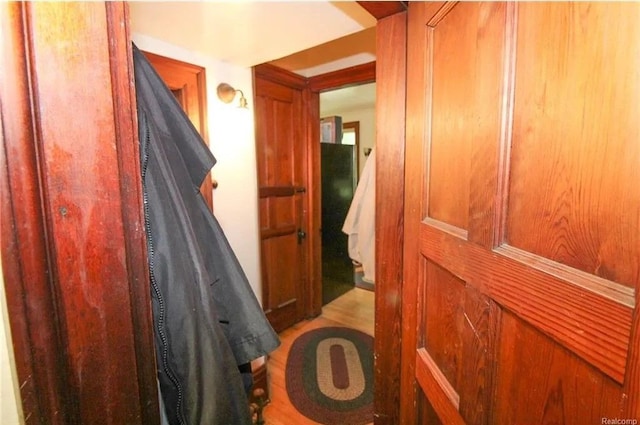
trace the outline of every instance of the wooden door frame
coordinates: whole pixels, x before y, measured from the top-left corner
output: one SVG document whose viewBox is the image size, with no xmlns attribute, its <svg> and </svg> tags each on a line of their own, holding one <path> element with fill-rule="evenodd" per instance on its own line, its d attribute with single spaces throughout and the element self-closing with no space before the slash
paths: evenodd
<svg viewBox="0 0 640 425">
<path fill-rule="evenodd" d="M 376 81 L 376 61 L 363 64 L 307 78 L 307 86 L 308 96 L 304 108 L 309 111 L 307 126 L 307 142 L 309 155 L 308 157 L 310 181 L 310 191 L 313 195 L 315 206 L 311 211 L 312 218 L 311 227 L 317 238 L 312 245 L 312 251 L 309 258 L 313 258 L 313 279 L 309 280 L 308 291 L 310 295 L 307 307 L 308 317 L 320 315 L 322 308 L 322 264 L 320 231 L 321 227 L 321 157 L 319 136 L 320 110 L 320 93 L 356 85 L 371 83 Z"/>
<path fill-rule="evenodd" d="M 20 397 L 25 423 L 49 423 L 53 424 L 106 422 L 147 424 L 160 423 L 145 234 L 139 230 L 144 227 L 132 56 L 127 5 L 122 2 L 79 3 L 62 5 L 15 2 L 0 4 L 3 76 L 0 80 L 1 116 L 0 184 L 2 188 L 1 227 L 2 266 Z M 80 111 L 73 107 L 77 101 L 86 102 L 87 93 L 92 93 L 92 104 Z M 80 30 L 68 22 L 93 23 L 91 30 Z M 79 228 L 85 232 L 80 244 L 75 237 Z M 81 81 L 69 78 L 69 74 L 87 77 Z M 59 103 L 59 109 L 41 109 Z M 94 132 L 97 121 L 101 124 L 99 133 Z M 75 112 L 76 122 L 68 118 Z M 73 43 L 73 51 L 64 47 Z"/>
<path fill-rule="evenodd" d="M 376 259 L 374 370 L 374 425 L 391 425 L 400 423 L 400 380 L 401 370 L 400 355 L 402 344 L 402 303 L 404 188 L 406 71 L 407 43 L 407 2 L 357 2 L 377 18 L 376 51 L 377 60 L 374 78 L 376 82 Z M 351 69 L 343 79 L 334 77 L 335 88 L 347 85 L 363 77 Z M 321 84 L 317 81 L 313 85 L 327 89 L 331 86 L 325 81 Z"/>
<path fill-rule="evenodd" d="M 391 425 L 400 423 L 400 356 L 402 341 L 401 317 L 402 305 L 404 186 L 405 115 L 406 84 L 406 37 L 407 21 L 406 4 L 402 2 L 358 2 L 377 18 L 376 55 L 378 61 L 312 77 L 308 81 L 310 96 L 305 108 L 316 113 L 309 116 L 308 138 L 313 189 L 320 187 L 319 118 L 319 92 L 376 81 L 376 259 L 375 315 L 374 414 L 374 425 Z M 321 286 L 321 268 L 317 267 L 317 274 L 310 284 L 313 297 L 310 311 L 320 313 L 322 301 Z M 312 210 L 320 226 L 320 190 L 314 189 L 318 197 L 316 211 Z M 319 244 L 313 261 L 321 264 Z"/>
<path fill-rule="evenodd" d="M 161 77 L 170 90 L 179 90 L 187 95 L 178 101 L 190 120 L 197 129 L 205 144 L 209 147 L 206 83 L 206 71 L 204 67 L 145 51 L 141 51 Z M 211 211 L 213 211 L 213 189 L 218 186 L 212 180 L 211 170 L 205 177 L 200 189 L 205 200 Z"/>
<path fill-rule="evenodd" d="M 346 122 L 342 124 L 344 134 L 345 129 L 352 129 L 355 135 L 354 150 L 355 148 L 355 167 L 356 173 L 355 171 L 356 176 L 355 181 L 358 182 L 360 177 L 360 157 L 359 153 L 360 147 L 360 121 L 353 121 L 349 122 Z"/>
</svg>

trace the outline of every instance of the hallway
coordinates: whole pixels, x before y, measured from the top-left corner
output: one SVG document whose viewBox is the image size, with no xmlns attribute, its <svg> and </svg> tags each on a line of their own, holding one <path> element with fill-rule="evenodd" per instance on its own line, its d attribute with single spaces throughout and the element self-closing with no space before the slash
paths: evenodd
<svg viewBox="0 0 640 425">
<path fill-rule="evenodd" d="M 307 321 L 303 321 L 284 331 L 280 335 L 282 345 L 270 355 L 268 364 L 269 382 L 269 387 L 271 402 L 265 407 L 264 412 L 265 421 L 267 425 L 312 425 L 317 423 L 304 417 L 291 405 L 286 392 L 284 373 L 288 352 L 294 340 L 300 335 L 312 329 L 330 326 L 340 326 L 349 327 L 373 335 L 374 331 L 374 292 L 356 288 L 323 307 L 323 313 L 318 317 Z"/>
</svg>

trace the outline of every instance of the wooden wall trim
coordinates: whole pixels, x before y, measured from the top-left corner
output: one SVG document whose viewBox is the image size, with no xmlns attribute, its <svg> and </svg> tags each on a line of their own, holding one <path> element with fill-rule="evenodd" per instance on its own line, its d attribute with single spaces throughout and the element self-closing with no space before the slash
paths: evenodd
<svg viewBox="0 0 640 425">
<path fill-rule="evenodd" d="M 416 378 L 424 390 L 426 396 L 443 423 L 453 425 L 462 425 L 466 424 L 459 411 L 460 397 L 456 391 L 438 367 L 436 363 L 424 348 L 417 350 L 416 374 Z"/>
<path fill-rule="evenodd" d="M 2 257 L 9 314 L 24 415 L 26 424 L 108 423 L 159 424 L 159 414 L 141 191 L 134 91 L 126 3 L 13 3 L 0 5 L 4 70 L 0 86 L 2 101 L 2 196 Z"/>
<path fill-rule="evenodd" d="M 320 118 L 320 103 L 319 94 L 306 87 L 303 91 L 303 104 L 306 133 L 307 159 L 308 163 L 307 172 L 308 192 L 307 190 L 309 231 L 307 231 L 307 236 L 309 248 L 307 252 L 307 264 L 308 288 L 307 297 L 305 301 L 307 316 L 314 317 L 320 315 L 322 311 L 322 250 L 321 227 L 322 220 L 321 207 L 321 151 L 319 126 Z"/>
<path fill-rule="evenodd" d="M 311 77 L 308 80 L 309 87 L 314 91 L 319 92 L 350 86 L 374 82 L 376 81 L 376 61 L 371 62 L 342 69 Z"/>
<path fill-rule="evenodd" d="M 381 20 L 377 23 L 377 38 L 376 47 L 378 59 L 376 113 L 376 232 L 375 345 L 374 385 L 376 389 L 374 401 L 374 424 L 379 425 L 389 425 L 401 423 L 400 416 L 400 388 L 402 337 L 401 321 L 402 317 L 402 295 L 404 207 L 404 191 L 405 129 L 407 13 L 402 12 Z"/>
<path fill-rule="evenodd" d="M 284 69 L 268 63 L 267 63 L 254 66 L 254 75 L 259 76 L 264 79 L 283 84 L 293 88 L 303 90 L 307 85 L 307 80 L 303 77 L 290 71 Z"/>
<path fill-rule="evenodd" d="M 39 186 L 40 182 L 33 117 L 31 106 L 27 46 L 29 41 L 26 37 L 25 19 L 27 3 L 10 2 L 0 4 L 0 27 L 2 31 L 2 51 L 3 75 L 0 81 L 0 101 L 2 124 L 1 177 L 2 192 L 1 214 L 1 249 L 4 280 L 16 368 L 20 385 L 20 396 L 26 424 L 39 423 L 64 424 L 69 423 L 67 392 L 64 385 L 67 368 L 63 355 L 64 345 L 57 325 L 55 299 L 52 288 L 45 218 L 42 214 Z"/>
<path fill-rule="evenodd" d="M 408 1 L 357 1 L 358 4 L 370 13 L 374 17 L 379 20 L 395 14 L 403 12 L 407 10 Z"/>
<path fill-rule="evenodd" d="M 116 141 L 117 149 L 123 226 L 129 289 L 132 315 L 134 346 L 138 370 L 137 374 L 142 423 L 154 424 L 160 422 L 157 386 L 157 369 L 155 359 L 155 349 L 146 243 L 145 221 L 142 207 L 143 203 L 138 134 L 137 114 L 133 62 L 124 58 L 133 58 L 129 24 L 130 20 L 128 5 L 124 2 L 106 2 L 112 85 L 112 93 L 114 101 L 114 121 L 118 137 Z M 204 69 L 198 74 L 199 96 L 206 100 L 205 73 Z M 208 144 L 208 125 L 205 117 L 201 129 L 203 138 Z M 205 197 L 212 209 L 211 181 L 209 172 L 209 180 L 202 187 L 208 187 L 209 198 Z M 206 102 L 201 103 L 201 116 L 207 117 Z"/>
</svg>

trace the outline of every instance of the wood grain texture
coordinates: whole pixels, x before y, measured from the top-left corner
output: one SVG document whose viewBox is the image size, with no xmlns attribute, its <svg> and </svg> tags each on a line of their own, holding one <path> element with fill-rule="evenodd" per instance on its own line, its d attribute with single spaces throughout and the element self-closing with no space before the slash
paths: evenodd
<svg viewBox="0 0 640 425">
<path fill-rule="evenodd" d="M 402 385 L 402 423 L 415 423 L 415 405 L 422 406 L 418 420 L 428 419 L 429 402 L 442 419 L 452 404 L 436 402 L 438 395 L 425 392 L 430 401 L 416 404 L 414 358 L 422 339 L 434 364 L 460 396 L 460 416 L 468 423 L 599 423 L 602 418 L 636 418 L 639 411 L 638 258 L 639 196 L 633 182 L 638 180 L 640 131 L 633 111 L 640 91 L 637 19 L 640 11 L 638 4 L 616 4 L 615 9 L 588 3 L 530 3 L 488 4 L 452 3 L 440 8 L 411 3 L 409 10 L 404 282 Z M 446 163 L 469 160 L 469 176 L 452 165 L 447 176 Z M 468 189 L 469 205 L 456 201 Z M 436 134 L 455 135 L 445 144 Z M 448 53 L 454 45 L 459 49 L 456 57 Z M 460 379 L 459 368 L 472 379 Z M 465 146 L 466 133 L 474 135 Z M 432 262 L 442 271 L 434 274 Z M 424 334 L 419 324 L 425 318 Z M 460 329 L 461 314 L 466 328 Z"/>
<path fill-rule="evenodd" d="M 443 423 L 437 415 L 435 410 L 422 390 L 419 388 L 417 395 L 417 403 L 416 408 L 417 420 L 416 424 L 427 425 L 442 425 Z"/>
<path fill-rule="evenodd" d="M 18 154 L 6 159 L 6 173 L 10 197 L 7 204 L 21 209 L 10 213 L 3 207 L 3 266 L 17 279 L 6 286 L 15 344 L 26 357 L 18 363 L 27 423 L 151 423 L 159 421 L 145 243 L 142 218 L 141 189 L 138 159 L 131 55 L 126 4 L 115 3 L 15 4 L 2 9 L 3 20 L 10 16 L 9 26 L 1 26 L 15 56 L 3 77 L 18 84 L 9 91 L 2 90 L 2 105 L 11 100 L 13 111 L 2 109 L 3 151 Z M 13 297 L 18 294 L 27 302 L 20 306 Z M 37 237 L 30 235 L 32 231 L 41 232 Z M 12 232 L 11 240 L 4 229 Z M 32 362 L 29 370 L 22 368 Z M 27 67 L 25 52 L 29 52 Z"/>
<path fill-rule="evenodd" d="M 464 425 L 465 421 L 458 411 L 459 397 L 454 388 L 440 372 L 436 362 L 428 355 L 427 351 L 423 349 L 417 350 L 416 369 L 416 378 L 425 394 L 442 422 L 448 424 L 457 425 Z"/>
<path fill-rule="evenodd" d="M 426 95 L 431 103 L 432 113 L 428 211 L 430 217 L 467 230 L 469 226 L 470 193 L 473 195 L 474 220 L 492 220 L 493 197 L 496 178 L 494 165 L 499 137 L 499 108 L 487 106 L 487 99 L 499 99 L 502 44 L 504 25 L 504 3 L 478 3 L 470 2 L 458 4 L 439 20 L 429 33 L 432 40 L 432 67 L 426 78 L 432 81 L 432 91 Z M 484 222 L 475 223 L 473 235 L 479 240 L 487 242 L 489 238 Z M 483 84 L 478 84 L 470 75 L 483 76 Z"/>
<path fill-rule="evenodd" d="M 319 93 L 307 88 L 303 90 L 304 120 L 306 132 L 305 138 L 306 142 L 307 179 L 309 183 L 307 193 L 307 205 L 304 213 L 307 226 L 307 238 L 308 248 L 305 253 L 308 260 L 306 273 L 307 277 L 307 291 L 305 301 L 305 314 L 306 318 L 318 316 L 322 310 L 322 272 L 321 237 L 321 158 L 320 133 L 317 126 L 320 121 L 320 106 Z"/>
<path fill-rule="evenodd" d="M 490 413 L 493 404 L 494 372 L 497 362 L 496 347 L 499 335 L 499 327 L 501 315 L 501 310 L 495 302 L 472 286 L 468 285 L 465 287 L 464 302 L 464 320 L 461 335 L 464 357 L 459 369 L 460 374 L 458 391 L 461 395 L 460 413 L 465 419 L 467 423 L 478 424 L 491 424 Z"/>
<path fill-rule="evenodd" d="M 350 67 L 310 77 L 308 81 L 309 88 L 314 91 L 319 92 L 336 89 L 337 88 L 369 83 L 376 81 L 376 61 Z M 378 22 L 378 29 L 380 24 Z"/>
<path fill-rule="evenodd" d="M 308 158 L 305 138 L 303 93 L 289 75 L 275 70 L 273 66 L 255 67 L 254 78 L 255 101 L 256 143 L 260 212 L 263 306 L 269 320 L 277 331 L 283 330 L 305 317 L 309 290 L 308 279 L 308 242 L 305 238 L 299 241 L 297 236 L 298 228 L 305 231 L 309 228 L 308 203 L 308 193 L 304 190 L 308 185 Z M 302 118 L 303 125 L 298 124 Z"/>
<path fill-rule="evenodd" d="M 623 397 L 617 384 L 583 361 L 510 313 L 505 313 L 503 317 L 502 330 L 499 353 L 500 357 L 496 386 L 496 403 L 494 411 L 494 423 L 553 423 L 576 424 L 601 423 L 601 418 L 622 418 Z"/>
<path fill-rule="evenodd" d="M 442 389 L 448 394 L 452 391 L 456 391 L 456 399 L 448 397 L 467 422 L 477 424 L 487 424 L 492 401 L 491 397 L 493 373 L 495 361 L 494 351 L 500 310 L 496 304 L 479 291 L 432 262 L 426 260 L 424 274 L 424 292 L 419 297 L 421 305 L 419 312 L 424 318 L 424 323 L 420 327 L 425 348 L 420 348 L 428 358 L 429 363 L 424 366 L 440 381 L 439 374 L 446 380 L 446 385 L 441 383 Z M 441 403 L 433 403 L 443 422 L 447 414 Z M 416 368 L 426 357 L 419 354 L 416 360 Z M 420 382 L 425 392 L 431 394 L 422 384 L 428 381 Z"/>
<path fill-rule="evenodd" d="M 572 282 L 554 276 L 545 270 L 544 263 L 532 256 L 527 263 L 496 252 L 486 251 L 474 244 L 463 241 L 432 226 L 423 225 L 420 231 L 421 251 L 426 257 L 446 268 L 457 276 L 491 296 L 497 302 L 516 313 L 544 331 L 621 383 L 624 378 L 633 310 L 626 305 L 579 287 Z M 502 252 L 509 254 L 508 248 L 502 248 Z"/>
<path fill-rule="evenodd" d="M 617 283 L 637 289 L 640 273 L 640 212 L 637 186 L 629 183 L 640 181 L 640 123 L 636 117 L 640 83 L 637 73 L 640 52 L 640 29 L 636 24 L 640 16 L 640 5 L 633 3 L 602 4 L 594 3 L 563 3 L 533 4 L 523 3 L 518 6 L 518 33 L 511 171 L 506 239 L 510 245 Z"/>
<path fill-rule="evenodd" d="M 462 329 L 465 323 L 464 312 L 465 282 L 432 262 L 426 260 L 422 274 L 425 287 L 424 292 L 420 297 L 420 307 L 418 314 L 423 315 L 423 323 L 419 323 L 419 347 L 424 347 L 437 366 L 453 388 L 457 389 L 459 385 L 460 367 L 465 361 L 463 352 Z"/>
<path fill-rule="evenodd" d="M 0 95 L 2 147 L 0 154 L 0 181 L 2 185 L 1 221 L 2 265 L 6 297 L 22 406 L 26 424 L 48 423 L 65 425 L 71 416 L 67 409 L 67 393 L 64 389 L 67 369 L 57 321 L 50 319 L 56 315 L 55 296 L 51 290 L 45 218 L 42 214 L 39 191 L 40 183 L 38 171 L 36 138 L 33 129 L 33 114 L 31 103 L 27 49 L 29 41 L 25 36 L 24 18 L 26 3 L 11 2 L 0 4 L 0 21 L 2 49 L 3 76 L 0 80 Z"/>
<path fill-rule="evenodd" d="M 406 13 L 400 13 L 379 21 L 377 25 L 377 43 L 378 73 L 376 111 L 376 253 L 376 309 L 376 337 L 374 343 L 376 358 L 374 365 L 374 380 L 376 391 L 374 403 L 374 424 L 399 424 L 400 384 L 400 356 L 402 295 L 404 183 L 403 168 L 404 164 L 406 61 Z"/>
<path fill-rule="evenodd" d="M 77 403 L 77 413 L 82 422 L 139 422 L 141 413 L 139 404 L 131 402 L 130 395 L 139 393 L 137 381 L 130 376 L 136 368 L 127 271 L 123 253 L 125 236 L 121 215 L 110 214 L 112 210 L 122 211 L 116 141 L 120 138 L 115 129 L 105 5 L 84 3 L 46 4 L 31 4 L 28 14 L 32 44 L 32 71 L 37 77 L 35 81 L 37 125 L 44 190 L 47 194 L 44 206 L 51 243 L 55 288 L 66 349 L 70 354 L 67 360 L 71 372 L 68 378 L 69 389 Z M 61 105 L 86 105 L 81 108 L 60 108 Z M 78 40 L 85 40 L 85 48 L 78 44 Z M 61 40 L 74 40 L 73 45 L 65 43 Z"/>
<path fill-rule="evenodd" d="M 112 70 L 112 94 L 114 101 L 114 121 L 116 132 L 119 136 L 117 140 L 120 178 L 120 194 L 122 198 L 122 220 L 124 229 L 128 282 L 131 294 L 131 303 L 135 350 L 138 368 L 137 380 L 140 389 L 141 423 L 157 423 L 159 419 L 156 356 L 149 351 L 155 347 L 148 273 L 146 234 L 140 230 L 144 225 L 143 204 L 138 135 L 136 104 L 135 88 L 133 82 L 133 62 L 128 60 L 124 69 L 122 58 L 132 58 L 132 47 L 129 29 L 129 8 L 125 2 L 110 2 L 106 4 L 110 56 L 110 65 Z M 206 120 L 201 134 L 207 135 Z M 206 116 L 206 104 L 201 113 Z M 202 74 L 202 84 L 204 88 L 204 74 Z"/>
<path fill-rule="evenodd" d="M 406 129 L 404 186 L 405 190 L 404 211 L 402 301 L 401 319 L 402 323 L 400 417 L 399 424 L 416 424 L 417 387 L 415 373 L 418 322 L 418 296 L 420 288 L 420 268 L 421 262 L 419 240 L 415 237 L 419 232 L 420 221 L 424 216 L 425 185 L 422 176 L 422 167 L 426 162 L 426 151 L 429 147 L 423 145 L 426 130 L 429 125 L 430 110 L 424 98 L 424 92 L 431 89 L 427 87 L 426 72 L 431 63 L 425 45 L 429 29 L 425 24 L 424 16 L 433 16 L 445 3 L 414 2 L 409 4 L 407 31 L 407 56 Z M 410 158 L 417 159 L 410 162 Z"/>
</svg>

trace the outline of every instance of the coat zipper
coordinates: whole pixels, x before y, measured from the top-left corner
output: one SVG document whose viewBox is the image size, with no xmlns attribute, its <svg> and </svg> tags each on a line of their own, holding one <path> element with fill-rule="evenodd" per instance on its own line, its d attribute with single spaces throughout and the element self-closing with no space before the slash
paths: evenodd
<svg viewBox="0 0 640 425">
<path fill-rule="evenodd" d="M 164 330 L 165 316 L 165 306 L 164 299 L 157 284 L 154 273 L 154 255 L 153 240 L 150 228 L 149 217 L 149 213 L 148 196 L 146 188 L 146 175 L 149 157 L 150 132 L 147 121 L 145 116 L 143 127 L 144 135 L 144 153 L 141 174 L 142 178 L 144 214 L 146 235 L 147 236 L 149 269 L 151 285 L 158 300 L 159 308 L 157 326 L 158 334 L 162 342 L 162 364 L 164 373 L 165 373 L 177 389 L 178 397 L 176 405 L 178 421 L 182 425 L 186 425 L 186 421 L 183 416 L 182 410 L 183 394 L 181 386 L 177 378 L 169 367 L 168 362 L 168 350 L 167 338 Z"/>
</svg>

